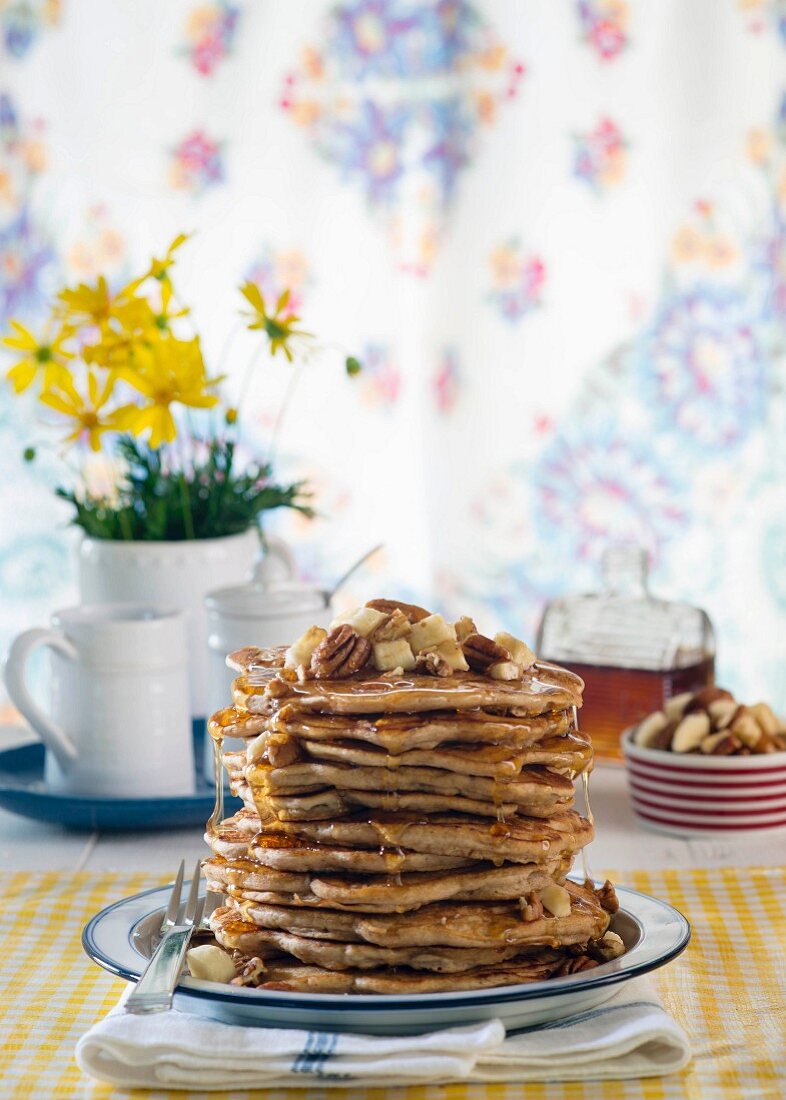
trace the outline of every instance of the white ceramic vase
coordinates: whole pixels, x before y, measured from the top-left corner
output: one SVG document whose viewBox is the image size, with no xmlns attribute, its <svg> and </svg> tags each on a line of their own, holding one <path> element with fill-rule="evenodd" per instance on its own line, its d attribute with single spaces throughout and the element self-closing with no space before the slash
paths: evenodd
<svg viewBox="0 0 786 1100">
<path fill-rule="evenodd" d="M 208 678 L 207 625 L 204 598 L 208 591 L 222 586 L 238 584 L 250 579 L 261 550 L 259 531 L 255 528 L 244 533 L 220 538 L 176 541 L 130 541 L 83 538 L 79 552 L 79 575 L 81 598 L 84 603 L 129 602 L 184 610 L 187 620 L 189 674 L 192 718 L 204 718 L 207 706 L 206 689 Z M 291 554 L 279 540 L 266 540 L 269 553 L 281 559 L 285 571 L 292 574 Z"/>
</svg>

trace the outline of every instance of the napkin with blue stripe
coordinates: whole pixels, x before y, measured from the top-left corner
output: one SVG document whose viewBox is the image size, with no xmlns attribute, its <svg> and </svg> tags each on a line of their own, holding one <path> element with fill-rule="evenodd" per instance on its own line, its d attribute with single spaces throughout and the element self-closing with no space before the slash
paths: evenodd
<svg viewBox="0 0 786 1100">
<path fill-rule="evenodd" d="M 627 983 L 613 998 L 578 1015 L 508 1034 L 499 1019 L 412 1036 L 379 1036 L 234 1026 L 175 1011 L 146 1017 L 123 1013 L 121 1004 L 81 1039 L 75 1052 L 81 1070 L 98 1080 L 125 1087 L 206 1090 L 256 1088 L 396 1086 L 418 1084 L 610 1079 L 658 1076 L 679 1071 L 690 1061 L 690 1048 L 684 1031 L 665 1011 L 647 980 L 642 978 Z"/>
</svg>

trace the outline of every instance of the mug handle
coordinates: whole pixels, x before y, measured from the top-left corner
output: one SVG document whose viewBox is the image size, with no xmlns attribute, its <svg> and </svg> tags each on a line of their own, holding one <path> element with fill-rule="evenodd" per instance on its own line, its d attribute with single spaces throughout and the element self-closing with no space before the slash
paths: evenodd
<svg viewBox="0 0 786 1100">
<path fill-rule="evenodd" d="M 264 584 L 275 583 L 282 579 L 288 581 L 294 579 L 297 574 L 297 567 L 293 552 L 287 543 L 279 537 L 274 535 L 264 535 L 264 555 L 256 562 L 253 573 L 253 582 Z"/>
<path fill-rule="evenodd" d="M 56 650 L 72 661 L 78 661 L 78 652 L 75 646 L 64 636 L 52 630 L 36 628 L 20 634 L 12 644 L 4 667 L 4 680 L 10 699 L 45 745 L 54 755 L 63 768 L 77 759 L 77 750 L 63 729 L 52 720 L 38 705 L 31 696 L 26 683 L 25 675 L 28 660 L 33 651 L 43 646 Z"/>
</svg>

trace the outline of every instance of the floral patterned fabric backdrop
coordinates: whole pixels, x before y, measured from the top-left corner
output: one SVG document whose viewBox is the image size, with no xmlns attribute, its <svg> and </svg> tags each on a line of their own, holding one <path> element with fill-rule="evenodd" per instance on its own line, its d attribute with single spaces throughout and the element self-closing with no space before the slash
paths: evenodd
<svg viewBox="0 0 786 1100">
<path fill-rule="evenodd" d="M 106 275 L 120 281 L 181 230 L 196 231 L 180 262 L 182 296 L 193 304 L 210 362 L 216 362 L 236 316 L 238 283 L 249 276 L 270 294 L 287 285 L 310 327 L 362 356 L 366 369 L 356 383 L 339 383 L 333 366 L 308 367 L 289 412 L 278 455 L 283 472 L 311 478 L 323 517 L 311 523 L 277 516 L 272 526 L 295 541 L 305 575 L 328 580 L 377 540 L 386 549 L 355 583 L 357 597 L 389 589 L 531 635 L 546 598 L 597 586 L 599 554 L 609 541 L 635 538 L 651 551 L 655 591 L 706 606 L 720 631 L 720 677 L 733 688 L 786 706 L 786 449 L 783 358 L 786 314 L 786 9 L 780 0 L 302 0 L 295 4 L 261 0 L 0 0 L 0 323 L 15 315 L 32 322 L 57 281 Z M 0 642 L 73 599 L 72 534 L 50 492 L 59 472 L 53 456 L 25 466 L 21 451 L 40 432 L 32 413 L 5 393 L 0 400 Z M 264 451 L 290 376 L 278 361 L 262 370 L 248 444 Z"/>
</svg>

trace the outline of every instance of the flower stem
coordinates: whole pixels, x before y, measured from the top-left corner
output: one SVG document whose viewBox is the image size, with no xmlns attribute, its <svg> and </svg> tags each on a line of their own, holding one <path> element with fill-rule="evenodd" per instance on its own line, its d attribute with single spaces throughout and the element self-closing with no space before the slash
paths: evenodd
<svg viewBox="0 0 786 1100">
<path fill-rule="evenodd" d="M 268 464 L 272 467 L 274 466 L 277 448 L 283 423 L 290 404 L 293 400 L 303 367 L 303 364 L 293 364 L 292 373 L 273 427 L 268 457 Z"/>
<path fill-rule="evenodd" d="M 195 536 L 192 513 L 184 471 L 181 470 L 179 480 L 181 499 L 181 504 L 184 526 L 185 535 L 188 540 L 194 540 Z"/>
<path fill-rule="evenodd" d="M 123 539 L 129 541 L 133 541 L 133 533 L 128 515 L 125 508 L 121 508 L 118 513 L 118 521 L 123 534 Z"/>
</svg>

